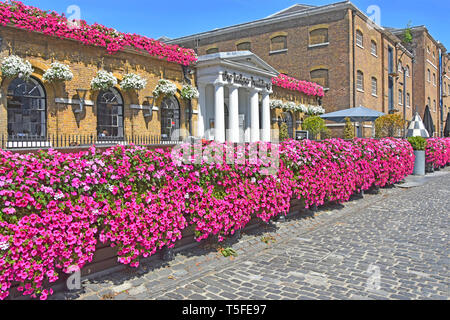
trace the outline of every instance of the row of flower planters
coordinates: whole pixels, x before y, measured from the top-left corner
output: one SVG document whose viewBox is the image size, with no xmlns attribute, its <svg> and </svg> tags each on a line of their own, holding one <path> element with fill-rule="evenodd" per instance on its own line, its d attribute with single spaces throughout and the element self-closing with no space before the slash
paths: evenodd
<svg viewBox="0 0 450 320">
<path fill-rule="evenodd" d="M 8 297 L 11 286 L 19 284 L 18 290 L 24 294 L 45 299 L 51 292 L 43 288 L 46 283 L 54 283 L 75 268 L 82 269 L 93 261 L 94 255 L 101 244 L 110 244 L 117 249 L 118 262 L 133 267 L 139 266 L 139 260 L 153 256 L 164 248 L 173 248 L 185 235 L 183 231 L 192 226 L 197 242 L 215 236 L 220 242 L 246 227 L 254 217 L 266 222 L 290 212 L 292 199 L 302 199 L 306 208 L 320 206 L 327 202 L 346 202 L 354 194 L 374 187 L 382 187 L 399 182 L 412 173 L 414 161 L 413 151 L 408 141 L 393 139 L 356 139 L 352 141 L 334 139 L 319 142 L 311 141 L 287 141 L 279 145 L 259 144 L 240 146 L 210 143 L 201 146 L 201 151 L 190 154 L 181 162 L 182 149 L 153 150 L 132 146 L 119 146 L 103 151 L 92 148 L 86 152 L 64 154 L 51 150 L 34 155 L 20 155 L 0 150 L 0 299 Z M 111 251 L 98 251 L 107 258 Z M 232 153 L 234 161 L 227 161 Z"/>
<path fill-rule="evenodd" d="M 431 173 L 450 164 L 450 138 L 429 138 L 427 142 L 425 153 L 426 171 L 427 173 Z"/>
</svg>

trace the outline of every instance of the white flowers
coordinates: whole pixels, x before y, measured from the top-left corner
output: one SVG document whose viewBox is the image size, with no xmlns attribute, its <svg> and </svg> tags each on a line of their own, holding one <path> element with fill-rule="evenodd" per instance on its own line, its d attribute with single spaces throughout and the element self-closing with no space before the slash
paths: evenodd
<svg viewBox="0 0 450 320">
<path fill-rule="evenodd" d="M 103 70 L 99 70 L 96 76 L 96 77 L 93 78 L 91 82 L 91 88 L 94 90 L 107 90 L 117 85 L 118 81 L 117 80 L 112 73 Z"/>
<path fill-rule="evenodd" d="M 52 63 L 50 68 L 45 72 L 43 76 L 43 80 L 48 82 L 61 81 L 69 81 L 73 79 L 73 74 L 68 66 L 58 62 L 53 62 L 55 63 Z"/>
<path fill-rule="evenodd" d="M 142 90 L 146 87 L 147 83 L 147 80 L 138 75 L 133 73 L 128 73 L 130 74 L 126 74 L 120 84 L 121 88 L 124 90 Z"/>
<path fill-rule="evenodd" d="M 310 115 L 320 115 L 325 113 L 325 110 L 320 106 L 315 106 L 311 105 L 307 106 L 303 104 L 301 104 L 297 105 L 296 103 L 292 102 L 284 102 L 281 100 L 272 100 L 271 99 L 270 104 L 271 109 L 282 109 L 288 111 L 299 112 L 304 113 Z"/>
<path fill-rule="evenodd" d="M 279 100 L 272 100 L 271 99 L 270 104 L 271 109 L 278 109 L 276 108 L 282 109 L 284 105 L 283 101 Z"/>
<path fill-rule="evenodd" d="M 317 115 L 321 115 L 325 113 L 325 110 L 320 106 L 310 106 L 309 105 L 308 110 L 306 113 L 309 115 L 313 115 L 315 116 Z"/>
<path fill-rule="evenodd" d="M 63 198 L 64 198 L 64 194 L 60 191 L 54 195 L 54 199 L 58 201 L 59 200 Z"/>
<path fill-rule="evenodd" d="M 0 251 L 4 251 L 8 250 L 10 246 L 9 247 L 9 243 L 5 242 L 0 242 Z"/>
<path fill-rule="evenodd" d="M 173 96 L 177 93 L 177 88 L 175 84 L 168 80 L 162 79 L 158 81 L 158 84 L 153 92 L 154 97 L 165 96 Z"/>
<path fill-rule="evenodd" d="M 184 85 L 182 88 L 181 93 L 181 97 L 187 100 L 197 99 L 199 96 L 199 92 L 196 88 L 191 85 Z"/>
<path fill-rule="evenodd" d="M 18 77 L 26 79 L 30 77 L 34 70 L 30 62 L 23 59 L 17 56 L 13 55 L 2 60 L 1 69 L 3 76 L 10 78 Z"/>
</svg>

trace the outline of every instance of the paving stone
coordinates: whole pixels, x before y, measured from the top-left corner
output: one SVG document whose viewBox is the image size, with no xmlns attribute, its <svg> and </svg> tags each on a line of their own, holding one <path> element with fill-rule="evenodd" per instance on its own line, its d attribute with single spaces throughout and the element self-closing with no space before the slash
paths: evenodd
<svg viewBox="0 0 450 320">
<path fill-rule="evenodd" d="M 82 282 L 87 292 L 75 299 L 85 299 L 90 296 L 109 297 L 115 294 L 116 298 L 145 300 L 150 299 L 232 300 L 347 299 L 400 299 L 404 300 L 419 299 L 446 300 L 450 299 L 449 287 L 450 279 L 448 272 L 449 214 L 441 209 L 450 207 L 450 198 L 447 191 L 450 184 L 450 169 L 444 169 L 445 174 L 428 179 L 425 185 L 409 189 L 381 189 L 379 194 L 367 194 L 365 198 L 351 201 L 342 206 L 328 205 L 326 209 L 320 209 L 313 219 L 293 218 L 286 223 L 276 225 L 276 229 L 267 229 L 266 235 L 273 235 L 278 240 L 269 246 L 261 242 L 261 228 L 245 232 L 237 244 L 228 244 L 240 253 L 236 259 L 217 258 L 217 254 L 199 247 L 177 254 L 170 268 L 165 268 L 162 261 L 145 262 L 131 281 L 128 273 L 122 273 Z M 369 289 L 379 286 L 378 290 Z"/>
</svg>

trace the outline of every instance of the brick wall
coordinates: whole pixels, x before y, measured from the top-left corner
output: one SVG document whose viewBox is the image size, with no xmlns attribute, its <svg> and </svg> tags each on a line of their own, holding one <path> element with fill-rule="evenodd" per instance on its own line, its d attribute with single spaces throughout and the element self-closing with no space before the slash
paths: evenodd
<svg viewBox="0 0 450 320">
<path fill-rule="evenodd" d="M 180 65 L 156 59 L 145 53 L 140 53 L 131 48 L 110 56 L 104 49 L 91 46 L 86 46 L 76 41 L 59 39 L 33 32 L 29 32 L 10 27 L 0 27 L 0 36 L 3 40 L 0 50 L 0 59 L 15 54 L 31 62 L 35 71 L 32 76 L 40 81 L 45 88 L 47 99 L 47 132 L 51 135 L 78 134 L 97 136 L 97 112 L 96 103 L 99 91 L 89 90 L 85 99 L 94 101 L 95 106 L 86 106 L 83 113 L 79 114 L 73 112 L 79 105 L 55 104 L 55 98 L 78 99 L 76 88 L 90 89 L 90 83 L 92 79 L 100 69 L 112 72 L 120 81 L 125 74 L 131 72 L 136 73 L 147 79 L 148 83 L 145 89 L 138 92 L 122 91 L 117 87 L 124 100 L 124 135 L 160 135 L 160 112 L 153 112 L 152 117 L 143 117 L 147 111 L 130 109 L 130 104 L 141 105 L 146 104 L 146 96 L 151 96 L 158 80 L 164 78 L 171 80 L 181 89 L 183 80 L 182 69 Z M 54 60 L 69 65 L 74 75 L 74 79 L 68 82 L 53 84 L 42 82 L 42 75 Z M 0 112 L 0 134 L 7 135 L 7 100 L 6 93 L 11 80 L 2 76 Z M 186 102 L 177 94 L 181 109 L 181 127 L 186 128 Z M 160 106 L 161 98 L 156 101 L 155 105 Z M 196 101 L 193 101 L 193 109 L 196 110 Z"/>
</svg>

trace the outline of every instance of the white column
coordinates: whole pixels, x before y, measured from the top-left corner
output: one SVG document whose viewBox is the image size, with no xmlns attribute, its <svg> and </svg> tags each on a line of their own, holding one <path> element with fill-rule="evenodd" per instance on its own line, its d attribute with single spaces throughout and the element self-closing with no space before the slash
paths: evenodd
<svg viewBox="0 0 450 320">
<path fill-rule="evenodd" d="M 228 137 L 230 142 L 237 143 L 240 141 L 239 126 L 239 91 L 238 87 L 234 86 L 230 86 L 229 89 L 229 133 Z"/>
<path fill-rule="evenodd" d="M 206 84 L 198 84 L 199 96 L 198 103 L 197 132 L 197 136 L 200 138 L 205 138 L 205 127 L 206 105 Z"/>
<path fill-rule="evenodd" d="M 251 121 L 251 142 L 256 142 L 260 141 L 260 134 L 259 113 L 259 93 L 257 90 L 251 89 L 250 93 L 250 97 Z"/>
<path fill-rule="evenodd" d="M 266 142 L 270 142 L 271 140 L 271 129 L 270 108 L 270 93 L 264 90 L 263 94 L 262 99 L 263 97 L 262 104 L 262 141 Z"/>
<path fill-rule="evenodd" d="M 215 86 L 215 129 L 214 131 L 215 141 L 220 142 L 225 142 L 225 121 L 224 98 L 224 84 L 218 82 Z"/>
</svg>

